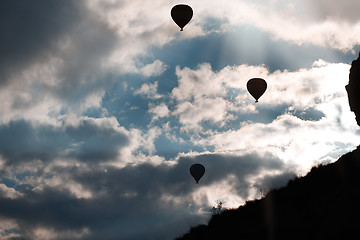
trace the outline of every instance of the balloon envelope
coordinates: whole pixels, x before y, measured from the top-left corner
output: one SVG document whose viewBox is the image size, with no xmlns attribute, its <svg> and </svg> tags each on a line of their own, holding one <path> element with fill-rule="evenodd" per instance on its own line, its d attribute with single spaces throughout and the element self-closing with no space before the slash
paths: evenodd
<svg viewBox="0 0 360 240">
<path fill-rule="evenodd" d="M 250 94 L 255 98 L 256 102 L 258 102 L 258 99 L 263 95 L 267 88 L 267 84 L 265 80 L 261 78 L 251 78 L 247 83 L 247 88 Z"/>
<path fill-rule="evenodd" d="M 191 7 L 187 5 L 183 4 L 178 4 L 180 5 L 175 5 L 171 10 L 171 16 L 173 20 L 181 29 L 180 31 L 183 31 L 183 29 L 185 26 L 191 19 L 193 15 L 193 11 Z"/>
<path fill-rule="evenodd" d="M 190 172 L 193 178 L 195 179 L 196 183 L 198 183 L 198 182 L 204 174 L 205 172 L 205 167 L 201 164 L 193 164 L 190 168 Z"/>
</svg>

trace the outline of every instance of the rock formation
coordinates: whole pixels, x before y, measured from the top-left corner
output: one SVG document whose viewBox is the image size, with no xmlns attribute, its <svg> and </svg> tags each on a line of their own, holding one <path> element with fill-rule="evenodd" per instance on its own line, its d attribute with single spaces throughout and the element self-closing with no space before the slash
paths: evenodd
<svg viewBox="0 0 360 240">
<path fill-rule="evenodd" d="M 348 98 L 351 111 L 355 113 L 357 123 L 360 127 L 360 52 L 359 55 L 358 59 L 352 62 L 349 77 L 349 84 L 345 86 L 346 90 L 348 94 Z"/>
</svg>

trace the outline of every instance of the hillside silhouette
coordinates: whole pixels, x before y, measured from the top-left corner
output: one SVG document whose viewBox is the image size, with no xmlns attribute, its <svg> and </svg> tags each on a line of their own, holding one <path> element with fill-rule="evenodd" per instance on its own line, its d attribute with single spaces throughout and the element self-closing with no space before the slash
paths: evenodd
<svg viewBox="0 0 360 240">
<path fill-rule="evenodd" d="M 250 201 L 237 209 L 227 210 L 218 215 L 214 215 L 207 225 L 201 225 L 191 228 L 190 232 L 179 238 L 177 240 L 224 239 L 259 239 L 263 240 L 284 239 L 353 239 L 359 235 L 360 223 L 360 148 L 344 155 L 334 163 L 323 166 L 314 167 L 306 176 L 289 181 L 286 187 L 270 191 L 263 199 Z"/>
<path fill-rule="evenodd" d="M 290 180 L 286 187 L 272 190 L 262 199 L 250 201 L 236 209 L 227 210 L 212 217 L 207 225 L 201 225 L 191 228 L 190 231 L 176 240 L 208 240 L 212 239 L 269 240 L 285 239 L 290 240 L 299 239 L 358 239 L 360 232 L 360 145 L 357 149 L 344 155 L 335 162 L 330 164 L 313 167 L 306 176 Z M 356 121 L 360 126 L 360 54 L 358 59 L 352 62 L 349 77 L 349 83 L 346 88 L 348 94 L 350 109 L 356 114 Z"/>
</svg>

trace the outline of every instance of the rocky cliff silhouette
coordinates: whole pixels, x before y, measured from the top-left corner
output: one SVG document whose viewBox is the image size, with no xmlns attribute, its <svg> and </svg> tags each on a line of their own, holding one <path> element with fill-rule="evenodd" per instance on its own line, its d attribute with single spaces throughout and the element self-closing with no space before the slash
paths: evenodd
<svg viewBox="0 0 360 240">
<path fill-rule="evenodd" d="M 358 239 L 360 232 L 360 146 L 355 150 L 344 155 L 335 162 L 327 165 L 314 167 L 306 176 L 289 181 L 286 187 L 270 191 L 263 199 L 250 201 L 237 209 L 227 210 L 218 215 L 214 215 L 207 225 L 201 225 L 191 228 L 189 232 L 177 240 L 189 240 L 232 239 L 249 240 L 308 239 Z M 352 62 L 349 77 L 349 83 L 346 87 L 348 94 L 350 109 L 356 114 L 356 121 L 360 126 L 360 54 L 358 59 Z"/>
<path fill-rule="evenodd" d="M 349 84 L 345 87 L 348 94 L 348 98 L 351 111 L 355 113 L 357 123 L 360 127 L 360 52 L 359 55 L 358 59 L 352 62 L 349 77 Z"/>
</svg>

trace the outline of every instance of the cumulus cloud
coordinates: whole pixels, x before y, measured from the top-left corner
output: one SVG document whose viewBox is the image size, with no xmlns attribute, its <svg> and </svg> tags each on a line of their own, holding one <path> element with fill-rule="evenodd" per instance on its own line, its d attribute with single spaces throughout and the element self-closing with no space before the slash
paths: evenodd
<svg viewBox="0 0 360 240">
<path fill-rule="evenodd" d="M 156 120 L 156 119 L 165 117 L 169 115 L 170 111 L 165 103 L 161 103 L 160 105 L 155 105 L 157 106 L 150 105 L 150 107 L 149 112 L 153 114 L 155 114 L 154 115 L 153 119 Z"/>
<path fill-rule="evenodd" d="M 18 198 L 22 196 L 22 193 L 17 191 L 13 188 L 10 188 L 8 187 L 4 184 L 0 184 L 0 195 L 4 196 L 5 198 L 14 199 Z"/>
<path fill-rule="evenodd" d="M 158 99 L 162 97 L 161 95 L 157 93 L 158 83 L 158 81 L 157 81 L 153 83 L 145 83 L 141 85 L 140 89 L 135 90 L 134 93 L 136 95 L 143 95 L 151 99 Z"/>
<path fill-rule="evenodd" d="M 76 3 L 64 0 L 61 4 L 53 1 L 38 1 L 39 8 L 30 8 L 27 3 L 13 1 L 2 6 L 2 28 L 4 32 L 11 28 L 11 34 L 4 34 L 0 44 L 3 53 L 0 65 L 1 83 L 4 87 L 1 88 L 1 123 L 7 123 L 12 119 L 28 119 L 55 124 L 59 122 L 55 116 L 65 111 L 84 112 L 90 108 L 98 108 L 107 88 L 110 88 L 117 76 L 123 73 L 139 73 L 145 76 L 158 76 L 168 68 L 160 59 L 144 66 L 137 57 L 147 56 L 147 50 L 154 46 L 160 47 L 173 41 L 178 37 L 178 30 L 168 14 L 173 4 L 161 1 L 146 1 L 139 5 L 132 1 L 81 1 Z M 257 3 L 246 1 L 231 1 L 226 6 L 213 1 L 205 5 L 194 0 L 188 3 L 194 8 L 195 13 L 191 28 L 184 32 L 192 38 L 205 35 L 195 31 L 199 27 L 205 29 L 209 18 L 220 19 L 225 23 L 235 26 L 250 23 L 263 30 L 271 33 L 274 37 L 299 44 L 306 43 L 346 50 L 351 50 L 358 42 L 359 36 L 356 35 L 357 21 L 353 20 L 353 13 L 349 9 L 350 4 L 345 3 L 339 8 L 333 8 L 331 4 L 324 4 L 322 0 L 313 2 L 299 1 L 289 3 L 281 1 L 262 1 Z M 311 14 L 329 16 L 328 18 L 320 17 L 306 21 L 302 20 Z M 178 99 L 188 92 L 179 93 L 174 90 L 173 95 Z M 347 22 L 332 20 L 345 18 L 350 17 Z M 311 11 L 298 13 L 303 9 L 315 9 Z M 212 86 L 205 90 L 218 91 Z M 267 16 L 267 21 L 263 21 L 263 16 Z M 199 76 L 205 79 L 212 76 Z M 345 11 L 349 14 L 339 14 Z M 182 75 L 186 72 L 183 68 Z"/>
<path fill-rule="evenodd" d="M 158 76 L 164 73 L 167 67 L 163 62 L 159 60 L 155 60 L 153 63 L 145 65 L 145 66 L 140 69 L 140 72 L 146 77 L 154 76 Z"/>
<path fill-rule="evenodd" d="M 210 64 L 205 63 L 198 66 L 198 70 L 192 70 L 188 68 L 180 69 L 178 66 L 176 69 L 176 74 L 178 77 L 178 87 L 172 90 L 172 95 L 177 101 L 185 100 L 193 98 L 195 99 L 200 98 L 204 96 L 215 97 L 220 96 L 224 96 L 225 92 L 221 85 L 221 79 L 216 77 L 216 74 L 213 73 Z"/>
<path fill-rule="evenodd" d="M 179 121 L 183 126 L 183 130 L 187 131 L 188 130 L 198 130 L 202 128 L 200 124 L 205 121 L 209 120 L 215 123 L 223 122 L 226 118 L 227 113 L 226 108 L 227 102 L 222 98 L 202 98 L 196 100 L 192 102 L 187 101 L 179 103 L 176 107 L 176 109 L 172 114 L 179 116 Z"/>
<path fill-rule="evenodd" d="M 178 66 L 176 69 L 176 74 L 178 77 L 178 86 L 172 90 L 171 95 L 177 102 L 176 108 L 173 114 L 179 117 L 179 121 L 184 126 L 184 130 L 198 129 L 201 122 L 208 120 L 212 121 L 216 123 L 223 121 L 227 117 L 226 110 L 228 103 L 224 98 L 226 94 L 221 77 L 212 71 L 211 66 L 205 63 L 206 64 L 201 64 L 197 70 L 193 70 L 186 68 L 181 70 Z"/>
<path fill-rule="evenodd" d="M 336 159 L 345 149 L 350 150 L 355 147 L 358 140 L 356 133 L 357 128 L 353 115 L 349 110 L 346 92 L 344 87 L 348 80 L 349 65 L 340 63 L 328 63 L 322 60 L 317 60 L 310 69 L 300 69 L 294 72 L 284 71 L 276 71 L 272 73 L 262 66 L 257 67 L 244 65 L 225 68 L 219 71 L 215 72 L 206 64 L 194 70 L 186 69 L 182 70 L 176 69 L 179 78 L 177 87 L 172 90 L 172 97 L 178 101 L 172 113 L 178 117 L 179 123 L 186 129 L 191 129 L 196 132 L 206 133 L 205 137 L 193 137 L 194 144 L 206 147 L 212 146 L 216 152 L 244 152 L 255 150 L 261 152 L 267 151 L 278 155 L 285 161 L 298 166 L 298 171 L 305 172 L 317 161 Z M 266 79 L 269 87 L 260 100 L 256 105 L 246 89 L 246 83 L 249 78 L 249 74 Z M 208 120 L 213 121 L 213 125 L 206 124 Z M 248 120 L 235 125 L 236 121 L 241 121 Z M 234 98 L 233 93 L 237 93 Z"/>
<path fill-rule="evenodd" d="M 223 111 L 240 110 L 254 112 L 253 108 L 245 108 L 245 105 L 250 105 L 252 99 L 251 95 L 247 92 L 246 84 L 249 79 L 253 77 L 260 77 L 266 79 L 268 86 L 267 90 L 256 107 L 260 108 L 269 107 L 272 105 L 284 105 L 291 106 L 295 109 L 299 108 L 303 110 L 311 108 L 316 108 L 322 110 L 321 106 L 337 99 L 342 99 L 344 108 L 346 108 L 347 97 L 344 86 L 347 84 L 348 78 L 349 65 L 341 63 L 328 63 L 322 60 L 317 60 L 310 69 L 300 69 L 294 72 L 284 71 L 277 71 L 270 73 L 264 66 L 253 66 L 243 65 L 224 68 L 218 72 L 214 72 L 208 64 L 201 65 L 198 69 L 192 70 L 185 68 L 186 76 L 182 73 L 180 75 L 180 69 L 177 70 L 178 78 L 178 86 L 172 90 L 172 97 L 178 101 L 178 108 L 185 109 L 189 106 L 198 101 L 205 101 L 209 99 L 218 99 L 218 104 L 225 100 L 228 104 L 222 104 Z M 201 108 L 204 110 L 213 111 L 208 108 Z M 223 112 L 216 108 L 217 112 Z M 179 112 L 186 112 L 181 110 L 176 110 Z"/>
</svg>

